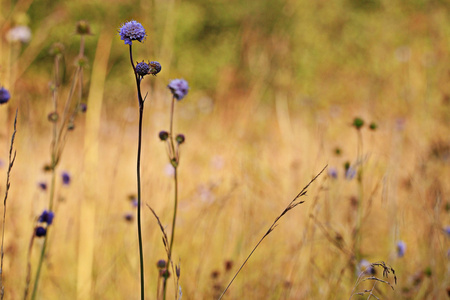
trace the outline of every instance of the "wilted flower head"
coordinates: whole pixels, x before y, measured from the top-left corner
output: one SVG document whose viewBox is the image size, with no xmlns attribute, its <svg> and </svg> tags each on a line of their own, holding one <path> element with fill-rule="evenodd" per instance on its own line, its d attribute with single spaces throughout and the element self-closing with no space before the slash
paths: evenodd
<svg viewBox="0 0 450 300">
<path fill-rule="evenodd" d="M 46 235 L 46 230 L 47 232 L 46 228 L 42 227 L 43 226 L 39 226 L 35 228 L 35 235 L 38 237 L 42 237 Z"/>
<path fill-rule="evenodd" d="M 90 35 L 91 33 L 90 26 L 88 22 L 84 20 L 79 20 L 76 26 L 76 33 L 80 35 Z"/>
<path fill-rule="evenodd" d="M 125 44 L 132 45 L 132 41 L 135 40 L 142 42 L 145 37 L 146 37 L 146 33 L 144 27 L 138 22 L 133 20 L 123 24 L 119 32 L 120 35 Z"/>
<path fill-rule="evenodd" d="M 137 74 L 142 77 L 149 74 L 150 68 L 149 64 L 146 63 L 142 61 L 142 62 L 137 63 L 137 64 L 135 68 Z"/>
<path fill-rule="evenodd" d="M 398 257 L 403 257 L 405 255 L 406 249 L 406 245 L 403 241 L 399 240 L 401 241 L 398 241 L 396 247 L 397 249 L 397 253 Z"/>
<path fill-rule="evenodd" d="M 11 96 L 8 90 L 3 87 L 1 87 L 0 90 L 0 104 L 3 104 L 8 102 L 11 97 Z"/>
<path fill-rule="evenodd" d="M 181 100 L 182 99 L 187 95 L 189 88 L 187 81 L 183 79 L 174 79 L 169 83 L 168 87 L 171 91 L 173 95 L 177 100 Z"/>
<path fill-rule="evenodd" d="M 44 210 L 42 214 L 39 217 L 38 221 L 42 223 L 47 223 L 47 225 L 51 225 L 54 217 L 54 213 L 51 211 Z"/>
<path fill-rule="evenodd" d="M 15 42 L 28 43 L 31 39 L 31 31 L 29 27 L 24 25 L 20 25 L 10 29 L 7 34 L 7 39 L 11 42 Z"/>
<path fill-rule="evenodd" d="M 150 69 L 149 73 L 155 76 L 160 72 L 162 68 L 160 63 L 156 61 L 150 61 L 148 65 L 149 65 Z"/>
<path fill-rule="evenodd" d="M 61 173 L 62 180 L 64 185 L 69 185 L 70 183 L 71 178 L 69 173 L 65 171 Z"/>
</svg>

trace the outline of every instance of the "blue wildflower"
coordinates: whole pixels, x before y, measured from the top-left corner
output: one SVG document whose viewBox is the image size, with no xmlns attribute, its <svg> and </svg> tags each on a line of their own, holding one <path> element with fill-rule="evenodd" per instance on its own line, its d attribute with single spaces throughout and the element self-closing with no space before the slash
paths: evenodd
<svg viewBox="0 0 450 300">
<path fill-rule="evenodd" d="M 403 257 L 405 255 L 406 249 L 406 244 L 402 241 L 398 241 L 397 244 L 397 253 L 398 257 Z"/>
<path fill-rule="evenodd" d="M 168 87 L 171 91 L 173 95 L 177 100 L 181 100 L 182 99 L 187 95 L 189 88 L 187 81 L 183 79 L 174 79 L 169 83 Z"/>
<path fill-rule="evenodd" d="M 54 213 L 51 211 L 44 210 L 42 214 L 39 217 L 38 221 L 42 223 L 47 223 L 47 225 L 51 225 L 54 217 Z"/>
<path fill-rule="evenodd" d="M 148 64 L 143 61 L 138 63 L 137 64 L 135 68 L 137 74 L 142 77 L 149 74 L 150 68 L 149 64 Z"/>
<path fill-rule="evenodd" d="M 330 169 L 329 167 L 328 174 L 331 178 L 332 178 L 336 179 L 338 176 L 338 172 L 336 168 L 332 167 Z"/>
<path fill-rule="evenodd" d="M 63 173 L 62 171 L 61 177 L 62 175 L 63 184 L 65 185 L 69 185 L 71 180 L 70 174 L 68 172 L 64 171 Z"/>
<path fill-rule="evenodd" d="M 35 235 L 38 237 L 42 237 L 46 235 L 46 230 L 47 232 L 46 228 L 42 227 L 43 226 L 40 226 L 36 227 L 35 231 Z"/>
<path fill-rule="evenodd" d="M 11 96 L 8 90 L 3 87 L 1 87 L 0 90 L 0 104 L 4 104 L 8 102 L 11 97 Z"/>
<path fill-rule="evenodd" d="M 120 35 L 125 44 L 132 45 L 132 41 L 135 40 L 142 42 L 146 36 L 146 33 L 144 28 L 140 23 L 133 20 L 124 24 L 123 24 L 119 32 Z"/>
<path fill-rule="evenodd" d="M 39 182 L 38 185 L 41 189 L 42 190 L 44 191 L 47 190 L 47 184 L 44 182 Z"/>
<path fill-rule="evenodd" d="M 376 272 L 374 268 L 370 262 L 365 259 L 363 259 L 359 262 L 358 267 L 359 273 L 364 272 L 364 274 L 369 275 L 374 275 Z"/>
<path fill-rule="evenodd" d="M 160 63 L 156 61 L 150 61 L 148 65 L 149 65 L 150 69 L 149 73 L 155 76 L 160 72 L 162 68 Z"/>
<path fill-rule="evenodd" d="M 444 229 L 445 234 L 446 232 L 447 237 L 450 237 L 450 225 L 447 225 Z"/>
</svg>

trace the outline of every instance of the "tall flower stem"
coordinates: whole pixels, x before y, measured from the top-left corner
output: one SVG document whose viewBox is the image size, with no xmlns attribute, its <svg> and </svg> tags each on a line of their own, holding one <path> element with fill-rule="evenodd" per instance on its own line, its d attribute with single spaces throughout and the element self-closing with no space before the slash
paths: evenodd
<svg viewBox="0 0 450 300">
<path fill-rule="evenodd" d="M 141 174 L 140 165 L 141 157 L 142 135 L 142 126 L 144 106 L 144 99 L 142 98 L 140 86 L 141 79 L 139 75 L 136 73 L 136 69 L 133 62 L 132 51 L 132 45 L 129 45 L 130 60 L 134 71 L 138 93 L 139 111 L 138 147 L 137 152 L 137 196 L 138 200 L 137 211 L 137 217 L 138 237 L 139 245 L 140 267 L 140 274 L 141 296 L 141 300 L 144 300 L 145 290 L 144 286 L 145 282 L 144 277 L 144 261 L 142 239 L 141 216 Z"/>
<path fill-rule="evenodd" d="M 170 130 L 169 134 L 170 144 L 170 150 L 171 154 L 170 157 L 171 163 L 174 169 L 174 208 L 173 212 L 172 229 L 168 253 L 167 270 L 171 262 L 172 253 L 174 241 L 176 223 L 176 219 L 178 202 L 178 182 L 177 171 L 179 160 L 178 154 L 175 149 L 173 138 L 173 119 L 174 111 L 175 97 L 172 98 L 170 121 Z M 163 299 L 166 300 L 167 281 L 168 277 L 165 277 L 164 282 Z"/>
</svg>

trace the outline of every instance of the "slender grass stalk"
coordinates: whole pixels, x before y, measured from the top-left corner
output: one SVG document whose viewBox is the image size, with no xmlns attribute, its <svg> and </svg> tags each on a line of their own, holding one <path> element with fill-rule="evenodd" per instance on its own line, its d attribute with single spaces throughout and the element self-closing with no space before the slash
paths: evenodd
<svg viewBox="0 0 450 300">
<path fill-rule="evenodd" d="M 237 276 L 258 247 L 267 236 L 274 230 L 277 225 L 278 227 L 278 222 L 286 213 L 294 208 L 299 205 L 305 202 L 303 201 L 296 201 L 301 197 L 306 195 L 307 190 L 311 183 L 315 181 L 324 171 L 327 167 L 327 165 L 303 188 L 289 204 L 284 210 L 275 220 L 267 231 L 258 242 L 244 261 L 227 286 L 218 299 L 221 300 Z"/>
<path fill-rule="evenodd" d="M 58 101 L 58 89 L 60 84 L 59 79 L 59 70 L 60 54 L 56 54 L 55 59 L 55 82 L 52 92 L 52 96 L 54 108 L 54 113 L 56 117 L 53 121 L 52 119 L 53 124 L 51 148 L 50 152 L 51 160 L 49 167 L 51 174 L 51 180 L 48 207 L 49 212 L 54 210 L 54 203 L 56 184 L 56 168 L 60 161 L 64 148 L 66 139 L 68 122 L 70 118 L 69 110 L 72 106 L 72 101 L 78 84 L 82 85 L 83 64 L 81 61 L 84 55 L 84 36 L 81 35 L 79 58 L 79 60 L 64 107 L 60 123 L 58 123 L 57 107 Z M 33 291 L 31 296 L 31 300 L 36 300 L 43 262 L 45 257 L 50 232 L 50 228 L 48 226 L 41 251 L 34 281 Z M 79 88 L 79 92 L 82 93 L 82 88 Z M 28 292 L 25 291 L 25 298 Z M 81 94 L 79 96 L 81 99 Z"/>
<path fill-rule="evenodd" d="M 173 214 L 171 235 L 169 247 L 168 251 L 168 255 L 167 266 L 171 263 L 175 232 L 177 211 L 178 203 L 178 179 L 177 172 L 179 160 L 179 156 L 175 149 L 173 134 L 173 120 L 175 101 L 175 97 L 172 97 L 171 109 L 170 118 L 170 129 L 169 134 L 170 148 L 169 155 L 170 161 L 174 169 L 174 207 Z M 163 299 L 166 300 L 167 282 L 168 277 L 165 277 L 163 283 Z"/>
<path fill-rule="evenodd" d="M 3 270 L 4 248 L 5 222 L 6 222 L 6 206 L 8 194 L 10 186 L 10 175 L 16 156 L 16 151 L 13 152 L 13 148 L 16 131 L 17 118 L 18 110 L 16 110 L 14 125 L 14 130 L 12 135 L 9 153 L 9 159 L 7 175 L 6 183 L 6 187 L 4 199 L 3 204 L 3 212 L 2 229 L 1 250 L 0 257 L 1 255 L 0 270 L 0 288 L 1 286 L 0 295 L 1 299 L 3 299 L 5 294 L 3 282 Z"/>
</svg>

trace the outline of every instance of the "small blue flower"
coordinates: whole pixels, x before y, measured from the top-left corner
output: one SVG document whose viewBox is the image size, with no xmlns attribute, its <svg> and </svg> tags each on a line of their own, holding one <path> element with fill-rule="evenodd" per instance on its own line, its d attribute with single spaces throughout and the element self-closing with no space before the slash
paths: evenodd
<svg viewBox="0 0 450 300">
<path fill-rule="evenodd" d="M 189 88 L 187 81 L 183 79 L 174 79 L 169 83 L 168 87 L 171 91 L 173 95 L 177 100 L 181 100 L 182 99 L 187 95 Z"/>
<path fill-rule="evenodd" d="M 150 68 L 149 64 L 146 63 L 142 61 L 142 62 L 137 63 L 137 64 L 135 68 L 137 74 L 142 77 L 149 74 Z"/>
<path fill-rule="evenodd" d="M 44 182 L 39 182 L 38 185 L 39 186 L 41 190 L 46 191 L 47 189 L 47 184 Z"/>
<path fill-rule="evenodd" d="M 331 178 L 332 178 L 336 179 L 338 176 L 338 172 L 336 168 L 332 167 L 330 169 L 329 167 L 328 174 Z"/>
<path fill-rule="evenodd" d="M 0 90 L 0 104 L 4 104 L 8 102 L 11 97 L 11 96 L 8 90 L 3 87 L 1 87 Z"/>
<path fill-rule="evenodd" d="M 447 237 L 449 237 L 450 239 L 450 225 L 447 225 L 444 229 L 445 234 L 446 232 Z"/>
<path fill-rule="evenodd" d="M 120 35 L 125 44 L 132 45 L 132 41 L 135 40 L 142 42 L 146 36 L 146 33 L 144 28 L 140 23 L 133 20 L 124 24 L 123 24 L 119 32 Z"/>
<path fill-rule="evenodd" d="M 71 180 L 70 174 L 67 172 L 65 171 L 61 173 L 62 179 L 64 185 L 69 185 Z"/>
<path fill-rule="evenodd" d="M 46 235 L 46 230 L 47 232 L 46 228 L 42 227 L 43 226 L 40 226 L 36 227 L 35 231 L 35 235 L 38 237 L 42 237 Z"/>
<path fill-rule="evenodd" d="M 150 69 L 149 73 L 155 76 L 160 72 L 162 68 L 160 63 L 156 61 L 150 61 L 149 63 Z"/>
<path fill-rule="evenodd" d="M 358 273 L 364 272 L 364 274 L 369 275 L 374 275 L 376 272 L 374 268 L 373 267 L 370 262 L 365 259 L 363 259 L 359 262 L 358 267 Z"/>
<path fill-rule="evenodd" d="M 403 257 L 405 255 L 406 249 L 406 244 L 402 241 L 401 240 L 397 242 L 397 253 L 398 257 Z"/>
<path fill-rule="evenodd" d="M 47 225 L 51 225 L 54 217 L 54 213 L 51 211 L 44 210 L 42 214 L 39 217 L 38 221 L 42 223 L 47 223 Z"/>
</svg>

